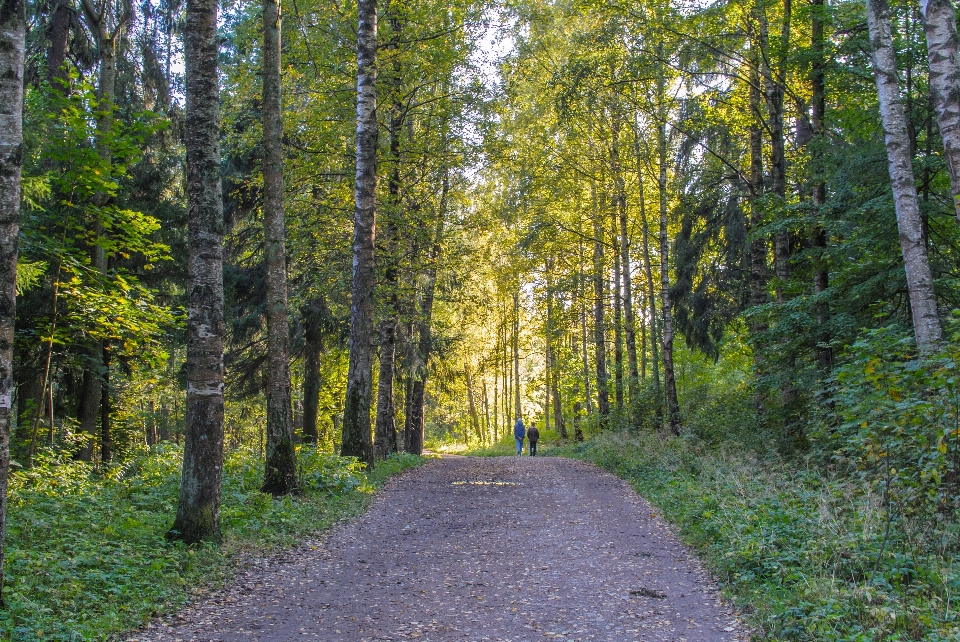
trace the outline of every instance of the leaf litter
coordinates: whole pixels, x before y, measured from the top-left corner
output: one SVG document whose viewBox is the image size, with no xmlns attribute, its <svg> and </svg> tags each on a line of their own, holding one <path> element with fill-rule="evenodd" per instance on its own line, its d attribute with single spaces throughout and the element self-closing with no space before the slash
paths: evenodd
<svg viewBox="0 0 960 642">
<path fill-rule="evenodd" d="M 498 642 L 547 639 L 568 641 L 732 642 L 750 639 L 734 611 L 719 599 L 716 584 L 653 509 L 624 482 L 584 462 L 557 458 L 479 458 L 445 457 L 390 481 L 365 516 L 281 554 L 250 560 L 223 589 L 198 596 L 183 612 L 154 622 L 127 638 L 129 642 L 197 642 L 319 640 L 360 642 L 412 640 L 470 640 Z"/>
</svg>

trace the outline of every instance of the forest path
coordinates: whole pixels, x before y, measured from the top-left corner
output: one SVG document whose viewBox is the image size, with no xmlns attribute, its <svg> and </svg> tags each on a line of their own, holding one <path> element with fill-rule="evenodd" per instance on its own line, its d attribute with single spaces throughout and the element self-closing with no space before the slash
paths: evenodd
<svg viewBox="0 0 960 642">
<path fill-rule="evenodd" d="M 280 556 L 250 562 L 231 585 L 166 621 L 156 622 L 128 639 L 140 641 L 284 641 L 465 640 L 730 641 L 747 639 L 747 633 L 730 609 L 719 601 L 715 587 L 691 553 L 678 541 L 650 505 L 621 480 L 582 462 L 562 458 L 501 457 L 497 458 L 443 458 L 391 480 L 364 516 Z"/>
</svg>

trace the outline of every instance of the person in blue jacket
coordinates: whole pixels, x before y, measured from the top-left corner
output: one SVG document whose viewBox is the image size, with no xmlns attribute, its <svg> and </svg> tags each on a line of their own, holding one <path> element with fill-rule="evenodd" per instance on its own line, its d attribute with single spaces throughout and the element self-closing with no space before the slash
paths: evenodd
<svg viewBox="0 0 960 642">
<path fill-rule="evenodd" d="M 526 430 L 521 418 L 518 417 L 513 430 L 516 441 L 517 449 L 517 456 L 521 456 L 522 452 L 524 439 L 526 435 Z"/>
</svg>

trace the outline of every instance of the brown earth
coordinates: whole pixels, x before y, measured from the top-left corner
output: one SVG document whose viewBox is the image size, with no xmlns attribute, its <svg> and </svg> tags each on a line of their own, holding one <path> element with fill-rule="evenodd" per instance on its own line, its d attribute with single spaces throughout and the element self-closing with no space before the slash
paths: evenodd
<svg viewBox="0 0 960 642">
<path fill-rule="evenodd" d="M 749 637 L 732 610 L 721 602 L 708 575 L 649 505 L 620 480 L 583 462 L 549 457 L 443 458 L 391 480 L 365 516 L 285 554 L 248 562 L 230 586 L 131 636 L 128 641 L 288 641 L 318 639 L 327 641 L 422 640 L 520 641 L 548 639 L 574 641 L 735 641 Z"/>
</svg>

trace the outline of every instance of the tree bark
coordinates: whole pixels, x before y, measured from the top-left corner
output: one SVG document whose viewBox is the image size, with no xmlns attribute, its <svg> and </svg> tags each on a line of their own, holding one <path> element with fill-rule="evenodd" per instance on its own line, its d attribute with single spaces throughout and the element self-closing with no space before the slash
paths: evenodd
<svg viewBox="0 0 960 642">
<path fill-rule="evenodd" d="M 546 371 L 548 375 L 547 380 L 547 395 L 548 403 L 552 399 L 553 419 L 560 438 L 566 440 L 568 436 L 563 418 L 561 402 L 559 392 L 555 350 L 556 338 L 554 312 L 554 296 L 552 279 L 553 257 L 551 256 L 547 261 L 546 278 L 547 319 L 546 328 Z"/>
<path fill-rule="evenodd" d="M 0 117 L 0 605 L 3 604 L 3 590 L 8 481 L 10 464 L 10 441 L 12 420 L 14 327 L 16 316 L 16 270 L 18 254 L 20 200 L 21 196 L 21 172 L 24 155 L 22 125 L 26 17 L 25 4 L 20 0 L 4 0 L 0 14 L 0 105 L 4 105 Z"/>
<path fill-rule="evenodd" d="M 662 118 L 658 128 L 659 179 L 658 183 L 660 220 L 659 231 L 661 290 L 661 309 L 663 320 L 663 353 L 664 375 L 670 429 L 675 434 L 679 434 L 681 429 L 681 421 L 675 379 L 673 356 L 673 324 L 670 294 L 669 265 L 669 245 L 667 225 L 667 213 L 666 126 Z"/>
<path fill-rule="evenodd" d="M 956 12 L 951 0 L 921 0 L 920 5 L 927 44 L 930 89 L 937 115 L 937 120 L 944 146 L 946 160 L 954 202 L 954 214 L 960 222 L 960 59 Z"/>
<path fill-rule="evenodd" d="M 373 305 L 375 278 L 374 246 L 376 219 L 376 189 L 377 177 L 376 158 L 378 134 L 376 85 L 377 20 L 377 0 L 359 0 L 357 107 L 356 144 L 356 185 L 353 250 L 353 270 L 349 365 L 341 448 L 341 455 L 358 457 L 365 462 L 372 463 L 371 422 Z"/>
<path fill-rule="evenodd" d="M 187 171 L 189 272 L 186 374 L 187 388 L 183 466 L 177 516 L 169 536 L 189 543 L 220 539 L 220 495 L 223 459 L 224 379 L 223 355 L 224 319 L 224 302 L 222 256 L 223 218 L 220 166 L 220 127 L 218 73 L 217 0 L 188 0 L 184 42 L 186 92 L 185 143 L 187 154 Z"/>
<path fill-rule="evenodd" d="M 102 359 L 103 367 L 103 384 L 101 389 L 100 412 L 101 423 L 100 428 L 100 441 L 101 463 L 104 464 L 112 461 L 113 453 L 113 444 L 111 426 L 110 368 L 110 343 L 105 341 L 103 345 Z"/>
<path fill-rule="evenodd" d="M 320 357 L 322 350 L 322 336 L 319 319 L 315 318 L 312 311 L 304 311 L 304 368 L 303 391 L 303 415 L 302 438 L 305 443 L 317 446 L 319 437 L 318 422 L 320 379 Z"/>
<path fill-rule="evenodd" d="M 380 351 L 376 417 L 374 431 L 374 458 L 381 460 L 397 451 L 396 417 L 394 402 L 394 388 L 395 384 L 398 300 L 396 289 L 399 276 L 398 253 L 399 247 L 398 228 L 402 203 L 400 167 L 401 161 L 400 136 L 403 126 L 402 107 L 399 96 L 401 81 L 400 65 L 396 57 L 396 49 L 401 30 L 400 20 L 394 15 L 389 18 L 394 31 L 389 45 L 394 54 L 393 73 L 390 83 L 389 135 L 390 167 L 388 178 L 389 208 L 386 212 L 386 229 L 382 239 L 382 250 L 379 256 L 384 266 L 381 290 L 389 300 L 389 304 L 380 323 Z"/>
<path fill-rule="evenodd" d="M 56 89 L 57 81 L 65 82 L 68 78 L 66 70 L 63 66 L 67 56 L 70 31 L 75 19 L 75 11 L 68 0 L 57 0 L 51 15 L 46 34 L 49 41 L 49 46 L 47 52 L 47 79 Z"/>
<path fill-rule="evenodd" d="M 513 294 L 513 326 L 512 339 L 513 361 L 513 388 L 514 410 L 516 418 L 520 418 L 522 415 L 520 373 L 519 341 L 520 325 L 520 315 L 519 292 L 515 291 Z"/>
<path fill-rule="evenodd" d="M 479 441 L 483 442 L 480 420 L 473 389 L 473 380 L 471 376 L 470 368 L 470 364 L 465 364 L 464 369 L 465 382 L 468 401 L 468 408 L 471 425 Z"/>
<path fill-rule="evenodd" d="M 286 267 L 282 132 L 281 17 L 279 0 L 263 0 L 263 160 L 264 200 L 263 205 L 266 275 L 267 359 L 267 384 L 266 453 L 262 491 L 278 497 L 298 490 L 293 431 L 290 367 L 289 320 Z"/>
<path fill-rule="evenodd" d="M 419 343 L 418 341 L 416 372 L 412 382 L 410 410 L 406 418 L 405 433 L 406 451 L 419 455 L 423 452 L 425 420 L 425 392 L 432 341 L 432 315 L 438 263 L 440 259 L 444 223 L 447 182 L 445 178 L 444 183 L 444 194 L 441 198 L 441 217 L 437 224 L 429 266 L 427 270 L 418 326 Z"/>
<path fill-rule="evenodd" d="M 826 203 L 826 183 L 821 177 L 823 158 L 822 148 L 824 144 L 826 99 L 825 77 L 827 61 L 825 52 L 824 21 L 821 14 L 825 6 L 825 0 L 812 0 L 811 43 L 812 133 L 816 141 L 816 147 L 812 156 L 815 179 L 811 197 L 812 204 L 819 218 L 823 207 Z M 818 252 L 815 256 L 814 289 L 818 296 L 827 290 L 829 283 L 829 275 L 825 255 L 827 244 L 827 233 L 824 227 L 818 224 L 813 231 L 813 244 Z M 832 362 L 832 351 L 828 344 L 829 336 L 826 327 L 830 309 L 826 303 L 819 303 L 816 308 L 817 322 L 820 333 L 817 349 L 817 364 L 822 377 L 829 374 Z"/>
<path fill-rule="evenodd" d="M 610 409 L 609 404 L 608 377 L 606 368 L 605 327 L 605 313 L 604 306 L 605 292 L 604 275 L 603 228 L 601 224 L 602 216 L 599 211 L 595 211 L 593 226 L 594 239 L 593 258 L 594 328 L 595 361 L 597 386 L 598 427 L 602 429 L 607 426 Z"/>
<path fill-rule="evenodd" d="M 634 150 L 637 166 L 637 177 L 643 251 L 643 266 L 647 287 L 648 315 L 650 322 L 650 329 L 651 361 L 654 383 L 655 412 L 658 422 L 662 422 L 662 402 L 658 332 L 655 285 L 652 269 L 649 246 L 649 227 L 645 205 L 645 194 L 642 157 L 640 146 L 640 133 L 639 126 L 635 122 L 634 129 Z"/>
<path fill-rule="evenodd" d="M 617 422 L 621 422 L 624 403 L 624 376 L 623 365 L 622 298 L 621 294 L 622 290 L 618 227 L 617 220 L 617 199 L 614 197 L 611 210 L 612 240 L 614 271 L 613 311 L 614 337 L 614 354 L 615 404 L 617 412 Z"/>
<path fill-rule="evenodd" d="M 592 414 L 593 410 L 591 401 L 592 397 L 590 387 L 590 370 L 588 348 L 588 336 L 586 302 L 586 279 L 583 268 L 584 258 L 583 244 L 581 240 L 579 243 L 578 282 L 580 310 L 580 321 L 584 390 L 584 396 L 586 412 L 588 416 Z"/>
<path fill-rule="evenodd" d="M 619 209 L 620 241 L 621 265 L 623 284 L 623 295 L 625 334 L 626 347 L 628 364 L 628 390 L 630 406 L 635 409 L 639 395 L 639 378 L 636 342 L 636 325 L 633 301 L 632 270 L 629 252 L 630 248 L 625 193 Z"/>
<path fill-rule="evenodd" d="M 924 236 L 904 111 L 897 78 L 895 54 L 892 42 L 889 7 L 886 0 L 867 0 L 868 25 L 873 52 L 873 68 L 878 93 L 892 188 L 917 344 L 921 351 L 932 350 L 943 337 Z"/>
</svg>

